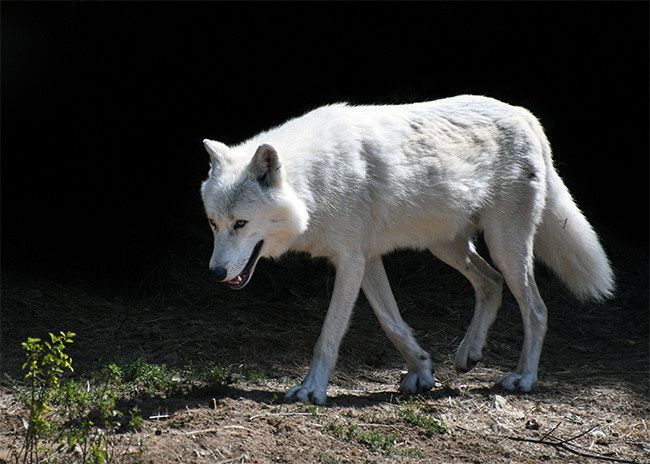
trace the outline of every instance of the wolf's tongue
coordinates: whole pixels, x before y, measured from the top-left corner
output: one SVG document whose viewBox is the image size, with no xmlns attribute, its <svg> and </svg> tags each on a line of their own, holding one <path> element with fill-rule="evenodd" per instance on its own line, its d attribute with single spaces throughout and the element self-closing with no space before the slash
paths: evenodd
<svg viewBox="0 0 650 464">
<path fill-rule="evenodd" d="M 238 284 L 243 280 L 240 273 L 240 275 L 239 275 L 233 279 L 229 281 L 227 281 L 231 284 Z"/>
</svg>

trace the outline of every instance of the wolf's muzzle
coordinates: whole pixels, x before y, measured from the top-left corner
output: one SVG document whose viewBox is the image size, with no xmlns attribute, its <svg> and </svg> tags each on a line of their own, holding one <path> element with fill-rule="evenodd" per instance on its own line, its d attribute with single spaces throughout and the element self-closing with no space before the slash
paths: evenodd
<svg viewBox="0 0 650 464">
<path fill-rule="evenodd" d="M 246 265 L 240 274 L 233 279 L 229 280 L 227 283 L 230 288 L 236 289 L 240 289 L 244 287 L 248 282 L 253 273 L 256 264 L 264 241 L 260 240 L 256 245 Z"/>
</svg>

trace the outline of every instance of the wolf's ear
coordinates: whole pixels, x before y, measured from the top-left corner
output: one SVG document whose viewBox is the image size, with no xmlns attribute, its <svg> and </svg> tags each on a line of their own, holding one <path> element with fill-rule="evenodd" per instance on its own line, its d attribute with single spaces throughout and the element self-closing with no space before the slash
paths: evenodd
<svg viewBox="0 0 650 464">
<path fill-rule="evenodd" d="M 224 163 L 226 154 L 229 150 L 229 147 L 219 142 L 210 140 L 208 139 L 204 139 L 203 142 L 206 149 L 210 156 L 211 166 L 214 170 Z"/>
<path fill-rule="evenodd" d="M 277 152 L 270 144 L 262 144 L 257 150 L 254 155 L 250 165 L 250 168 L 258 181 L 263 187 L 269 187 L 277 185 L 281 182 L 281 167 Z"/>
</svg>

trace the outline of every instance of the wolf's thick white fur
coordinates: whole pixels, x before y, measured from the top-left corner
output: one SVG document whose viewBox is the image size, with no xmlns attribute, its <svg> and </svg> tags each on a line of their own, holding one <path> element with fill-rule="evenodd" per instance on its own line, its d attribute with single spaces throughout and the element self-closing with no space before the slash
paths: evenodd
<svg viewBox="0 0 650 464">
<path fill-rule="evenodd" d="M 315 347 L 312 365 L 304 382 L 287 393 L 288 398 L 324 404 L 327 385 L 360 288 L 364 291 L 383 329 L 407 361 L 408 371 L 400 390 L 413 393 L 430 389 L 434 383 L 431 361 L 401 317 L 382 264 L 381 255 L 399 248 L 427 249 L 463 274 L 471 283 L 477 295 L 474 316 L 456 354 L 455 367 L 462 372 L 469 369 L 481 358 L 486 336 L 501 303 L 502 285 L 504 278 L 520 306 L 524 327 L 523 347 L 516 370 L 497 380 L 506 389 L 528 391 L 536 386 L 538 365 L 547 325 L 547 309 L 538 292 L 533 273 L 533 252 L 553 269 L 578 297 L 601 299 L 611 296 L 614 287 L 612 270 L 597 237 L 553 167 L 550 146 L 537 119 L 527 110 L 484 97 L 462 96 L 429 102 L 394 106 L 351 106 L 340 104 L 322 107 L 231 148 L 215 141 L 204 141 L 212 160 L 210 174 L 201 187 L 205 209 L 214 229 L 214 252 L 209 265 L 234 286 L 245 286 L 260 256 L 277 256 L 291 249 L 329 258 L 336 267 L 336 280 L 327 316 Z M 475 252 L 472 237 L 481 229 L 497 272 Z"/>
</svg>

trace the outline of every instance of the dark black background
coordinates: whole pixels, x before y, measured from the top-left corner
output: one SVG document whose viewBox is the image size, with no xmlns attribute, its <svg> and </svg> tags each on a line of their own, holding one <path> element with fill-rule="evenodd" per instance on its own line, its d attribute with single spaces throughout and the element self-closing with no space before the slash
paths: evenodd
<svg viewBox="0 0 650 464">
<path fill-rule="evenodd" d="M 648 251 L 648 2 L 458 3 L 22 3 L 2 2 L 2 146 L 2 264 L 4 269 L 136 282 L 170 255 L 202 243 L 209 233 L 202 211 L 198 186 L 207 173 L 208 159 L 200 143 L 205 137 L 233 143 L 323 104 L 339 101 L 355 103 L 398 103 L 440 98 L 463 93 L 484 94 L 531 109 L 547 129 L 559 170 L 594 226 L 608 239 Z"/>
</svg>

